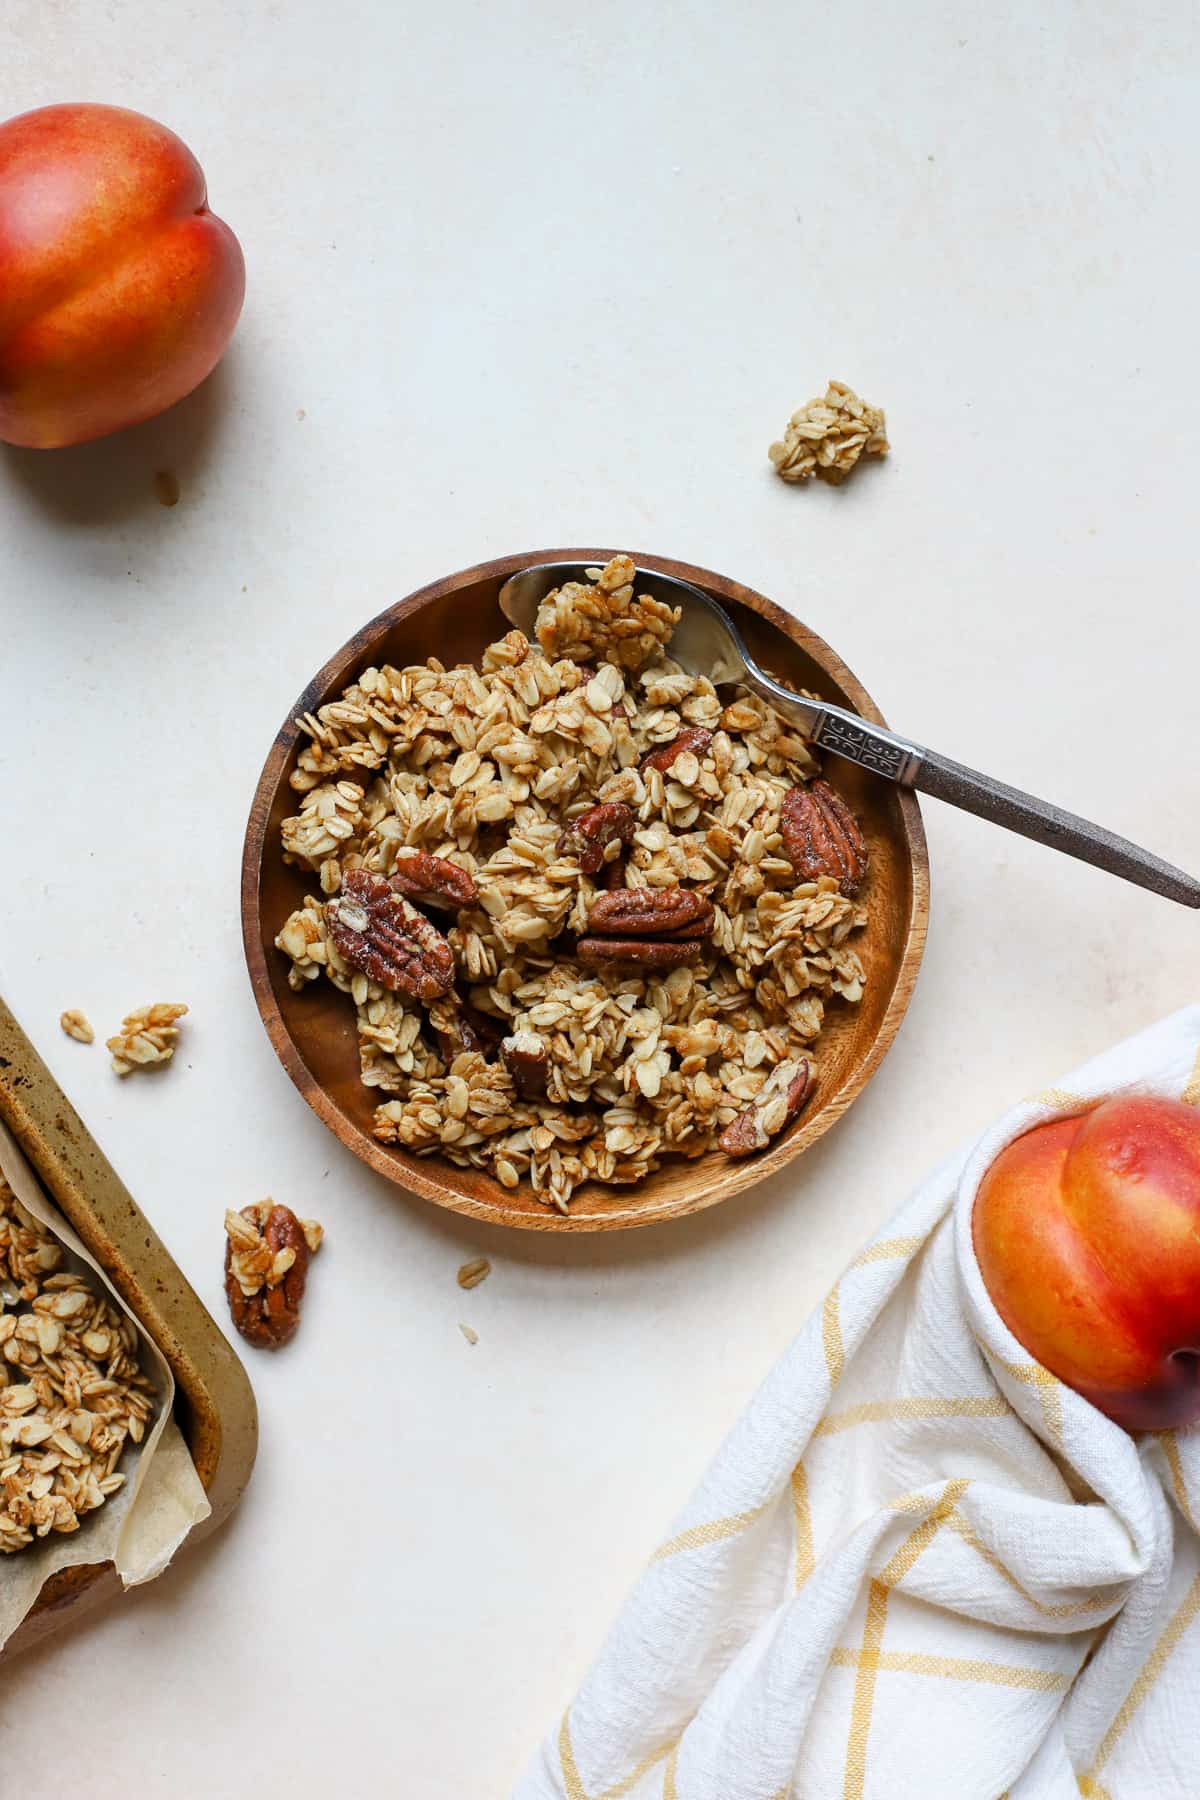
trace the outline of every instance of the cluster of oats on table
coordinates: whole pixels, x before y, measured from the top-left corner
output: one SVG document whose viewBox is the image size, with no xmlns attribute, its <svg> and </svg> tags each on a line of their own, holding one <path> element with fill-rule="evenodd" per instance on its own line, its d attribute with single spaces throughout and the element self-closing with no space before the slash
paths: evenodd
<svg viewBox="0 0 1200 1800">
<path fill-rule="evenodd" d="M 633 562 L 622 556 L 548 596 L 538 612 L 535 645 L 515 630 L 487 649 L 481 666 L 370 668 L 338 699 L 298 722 L 309 738 L 290 780 L 304 800 L 281 830 L 284 859 L 316 874 L 319 886 L 278 932 L 296 990 L 324 976 L 350 996 L 357 1013 L 362 1080 L 384 1096 L 373 1122 L 378 1140 L 490 1170 L 509 1189 L 527 1177 L 536 1193 L 564 1211 L 581 1182 L 638 1183 L 668 1155 L 698 1156 L 718 1145 L 733 1156 L 759 1149 L 799 1113 L 814 1085 L 813 1049 L 830 998 L 860 999 L 864 970 L 849 938 L 867 919 L 858 898 L 868 852 L 852 813 L 819 775 L 808 743 L 756 696 L 723 705 L 711 683 L 669 659 L 675 610 L 635 591 Z"/>
<path fill-rule="evenodd" d="M 135 1071 L 163 1067 L 172 1060 L 180 1033 L 178 1021 L 189 1012 L 188 1005 L 180 1003 L 153 1003 L 139 1008 L 124 1017 L 120 1031 L 105 1042 L 111 1054 L 113 1071 L 122 1078 Z M 59 1024 L 66 1035 L 85 1045 L 94 1043 L 95 1031 L 87 1017 L 80 1009 L 73 1008 L 61 1012 Z"/>
<path fill-rule="evenodd" d="M 63 1247 L 19 1202 L 0 1175 L 0 1552 L 13 1552 L 52 1532 L 73 1533 L 84 1515 L 103 1505 L 126 1481 L 117 1467 L 127 1443 L 141 1443 L 154 1407 L 152 1385 L 139 1369 L 137 1335 L 133 1324 L 86 1276 L 67 1267 Z"/>
<path fill-rule="evenodd" d="M 768 453 L 778 475 L 788 483 L 801 483 L 816 477 L 836 485 L 845 480 L 863 455 L 883 456 L 889 452 L 884 411 L 865 402 L 843 382 L 829 381 L 824 396 L 815 397 L 791 415 L 781 439 L 771 444 Z"/>
</svg>

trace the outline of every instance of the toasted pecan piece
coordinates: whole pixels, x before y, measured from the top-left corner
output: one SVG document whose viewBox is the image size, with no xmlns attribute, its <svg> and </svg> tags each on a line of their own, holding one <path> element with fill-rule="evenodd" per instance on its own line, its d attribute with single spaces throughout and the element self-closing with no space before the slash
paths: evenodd
<svg viewBox="0 0 1200 1800">
<path fill-rule="evenodd" d="M 536 1099 L 545 1096 L 549 1067 L 549 1056 L 546 1044 L 539 1034 L 529 1031 L 519 1031 L 504 1038 L 500 1046 L 500 1059 L 512 1078 L 517 1094 L 524 1099 Z"/>
<path fill-rule="evenodd" d="M 671 938 L 624 938 L 593 936 L 580 939 L 576 946 L 576 955 L 579 961 L 587 966 L 602 967 L 624 967 L 653 970 L 674 968 L 682 965 L 703 949 L 703 941 L 698 938 L 683 940 Z"/>
<path fill-rule="evenodd" d="M 345 961 L 388 990 L 427 1002 L 440 998 L 452 988 L 455 970 L 452 948 L 435 926 L 395 890 L 385 877 L 358 867 L 344 874 L 341 894 L 326 905 L 326 916 L 333 942 Z"/>
<path fill-rule="evenodd" d="M 439 1023 L 433 1024 L 434 1035 L 444 1060 L 449 1064 L 463 1052 L 476 1052 L 489 1059 L 498 1048 L 504 1034 L 504 1028 L 500 1021 L 472 1006 L 469 1002 L 460 1001 L 450 1018 L 446 1018 L 442 1012 L 438 1016 Z"/>
<path fill-rule="evenodd" d="M 642 772 L 652 768 L 667 773 L 678 756 L 688 750 L 698 758 L 704 755 L 712 743 L 713 732 L 705 727 L 688 727 L 668 743 L 655 749 L 643 757 L 640 766 Z"/>
<path fill-rule="evenodd" d="M 706 895 L 690 888 L 641 886 L 604 892 L 596 896 L 589 909 L 587 923 L 589 935 L 625 937 L 642 936 L 657 938 L 667 936 L 699 938 L 710 935 L 714 920 L 714 907 Z"/>
<path fill-rule="evenodd" d="M 762 1149 L 797 1117 L 815 1085 L 810 1063 L 805 1057 L 784 1062 L 777 1065 L 750 1106 L 736 1116 L 725 1128 L 718 1139 L 719 1146 L 730 1158 L 740 1158 Z"/>
<path fill-rule="evenodd" d="M 391 884 L 394 890 L 413 902 L 452 910 L 472 905 L 478 900 L 478 889 L 470 871 L 449 859 L 435 856 L 424 850 L 418 849 L 414 851 L 401 851 L 396 860 L 391 877 Z"/>
<path fill-rule="evenodd" d="M 833 877 L 846 898 L 855 896 L 867 872 L 869 858 L 866 843 L 852 811 L 837 791 L 821 778 L 804 787 L 794 787 L 785 795 L 781 810 L 781 834 L 786 855 L 802 881 L 814 881 L 823 876 Z"/>
<path fill-rule="evenodd" d="M 557 842 L 558 852 L 578 857 L 581 871 L 588 875 L 598 873 L 605 860 L 605 850 L 610 843 L 628 844 L 632 837 L 636 822 L 634 812 L 622 802 L 597 803 L 565 827 Z"/>
<path fill-rule="evenodd" d="M 241 1335 L 257 1347 L 277 1348 L 289 1341 L 298 1328 L 310 1257 L 321 1241 L 321 1229 L 310 1221 L 302 1222 L 289 1207 L 267 1202 L 226 1215 L 225 1288 L 232 1319 Z"/>
</svg>

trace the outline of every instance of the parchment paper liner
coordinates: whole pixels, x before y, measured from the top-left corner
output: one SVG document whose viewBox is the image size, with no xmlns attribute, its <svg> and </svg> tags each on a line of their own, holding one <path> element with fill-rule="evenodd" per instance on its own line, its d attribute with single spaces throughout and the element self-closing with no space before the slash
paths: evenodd
<svg viewBox="0 0 1200 1800">
<path fill-rule="evenodd" d="M 117 1467 L 126 1477 L 125 1485 L 100 1508 L 82 1517 L 78 1531 L 65 1535 L 53 1533 L 18 1552 L 0 1556 L 0 1649 L 27 1614 L 47 1577 L 66 1567 L 112 1561 L 126 1588 L 151 1580 L 163 1571 L 192 1527 L 207 1517 L 211 1509 L 173 1414 L 174 1378 L 165 1359 L 62 1216 L 47 1199 L 11 1134 L 0 1122 L 0 1171 L 28 1212 L 51 1231 L 76 1263 L 86 1267 L 92 1280 L 100 1282 L 113 1305 L 132 1320 L 138 1331 L 141 1367 L 155 1389 L 155 1411 L 152 1424 L 140 1447 L 129 1443 Z"/>
</svg>

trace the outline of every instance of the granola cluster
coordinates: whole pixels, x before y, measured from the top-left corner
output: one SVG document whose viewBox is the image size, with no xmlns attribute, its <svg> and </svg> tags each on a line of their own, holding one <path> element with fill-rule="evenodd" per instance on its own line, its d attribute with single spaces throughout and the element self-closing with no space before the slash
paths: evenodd
<svg viewBox="0 0 1200 1800">
<path fill-rule="evenodd" d="M 724 703 L 706 677 L 685 672 L 668 656 L 674 610 L 636 593 L 628 557 L 550 594 L 538 613 L 535 644 L 515 630 L 486 650 L 481 665 L 367 668 L 339 699 L 299 722 L 309 738 L 290 780 L 303 799 L 282 828 L 284 859 L 314 873 L 317 887 L 281 926 L 276 943 L 290 959 L 293 988 L 324 977 L 349 994 L 357 1013 L 362 1080 L 381 1095 L 373 1129 L 380 1140 L 489 1170 L 508 1188 L 525 1181 L 562 1211 L 581 1182 L 637 1183 L 669 1155 L 697 1156 L 712 1148 L 779 1070 L 808 1062 L 831 999 L 859 1000 L 864 971 L 850 938 L 867 920 L 857 889 L 866 872 L 866 848 L 847 809 L 854 854 L 819 860 L 830 833 L 811 829 L 803 876 L 788 851 L 797 801 L 819 771 L 807 741 L 755 696 Z"/>
<path fill-rule="evenodd" d="M 843 383 L 830 380 L 825 395 L 811 400 L 791 415 L 782 440 L 770 445 L 768 455 L 781 479 L 793 484 L 818 476 L 836 485 L 846 478 L 862 455 L 886 455 L 889 449 L 884 411 L 868 404 Z"/>
<path fill-rule="evenodd" d="M 74 1533 L 84 1515 L 101 1506 L 126 1480 L 116 1469 L 127 1442 L 141 1443 L 153 1410 L 152 1388 L 138 1366 L 134 1325 L 82 1274 L 67 1268 L 63 1247 L 26 1212 L 0 1176 L 0 1552 L 15 1552 L 51 1532 Z"/>
<path fill-rule="evenodd" d="M 155 1003 L 136 1010 L 124 1018 L 120 1031 L 105 1043 L 112 1056 L 112 1067 L 118 1075 L 125 1076 L 137 1070 L 167 1063 L 172 1059 L 179 1034 L 178 1020 L 188 1013 L 188 1005 L 180 1003 Z"/>
<path fill-rule="evenodd" d="M 601 660 L 620 670 L 637 671 L 663 652 L 671 636 L 677 615 L 667 604 L 646 596 L 634 595 L 635 566 L 629 556 L 617 556 L 588 583 L 568 582 L 548 596 L 540 608 L 535 630 L 540 648 L 549 659 L 568 659 L 588 666 Z M 617 694 L 615 683 L 609 693 Z"/>
<path fill-rule="evenodd" d="M 238 1211 L 226 1210 L 225 1287 L 233 1321 L 242 1336 L 259 1347 L 278 1348 L 290 1340 L 298 1328 L 310 1257 L 318 1252 L 325 1233 L 316 1221 L 298 1218 L 290 1209 L 269 1199 Z"/>
</svg>

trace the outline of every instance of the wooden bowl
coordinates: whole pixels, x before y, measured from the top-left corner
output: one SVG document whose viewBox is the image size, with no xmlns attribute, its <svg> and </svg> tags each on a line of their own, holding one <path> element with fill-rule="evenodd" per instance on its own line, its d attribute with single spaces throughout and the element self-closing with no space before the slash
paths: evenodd
<svg viewBox="0 0 1200 1800">
<path fill-rule="evenodd" d="M 408 665 L 435 655 L 447 664 L 474 660 L 506 627 L 495 602 L 504 579 L 522 567 L 549 560 L 604 564 L 613 552 L 565 548 L 507 556 L 458 573 L 413 593 L 369 623 L 336 653 L 301 695 L 275 740 L 257 787 L 245 838 L 242 874 L 243 938 L 254 994 L 269 1036 L 287 1072 L 314 1111 L 359 1158 L 395 1183 L 452 1210 L 520 1228 L 583 1232 L 649 1224 L 706 1208 L 777 1172 L 825 1133 L 859 1094 L 889 1048 L 910 999 L 922 955 L 928 915 L 928 858 L 918 805 L 913 794 L 833 758 L 833 777 L 861 820 L 871 853 L 871 872 L 864 893 L 869 925 L 856 941 L 868 977 L 860 1005 L 831 1004 L 818 1046 L 820 1081 L 815 1099 L 792 1129 L 757 1156 L 733 1162 L 716 1150 L 697 1160 L 671 1159 L 637 1187 L 613 1188 L 592 1182 L 575 1191 L 568 1216 L 536 1199 L 527 1185 L 508 1191 L 487 1173 L 382 1145 L 369 1134 L 374 1107 L 385 1097 L 360 1082 L 354 1009 L 345 995 L 323 980 L 295 992 L 288 986 L 288 959 L 274 948 L 274 937 L 316 878 L 281 862 L 279 826 L 299 805 L 288 781 L 303 743 L 294 718 L 335 698 L 367 665 Z M 771 672 L 882 724 L 881 714 L 857 679 L 821 639 L 759 594 L 702 568 L 638 553 L 635 562 L 682 578 L 706 590 L 729 609 L 752 654 Z"/>
</svg>

